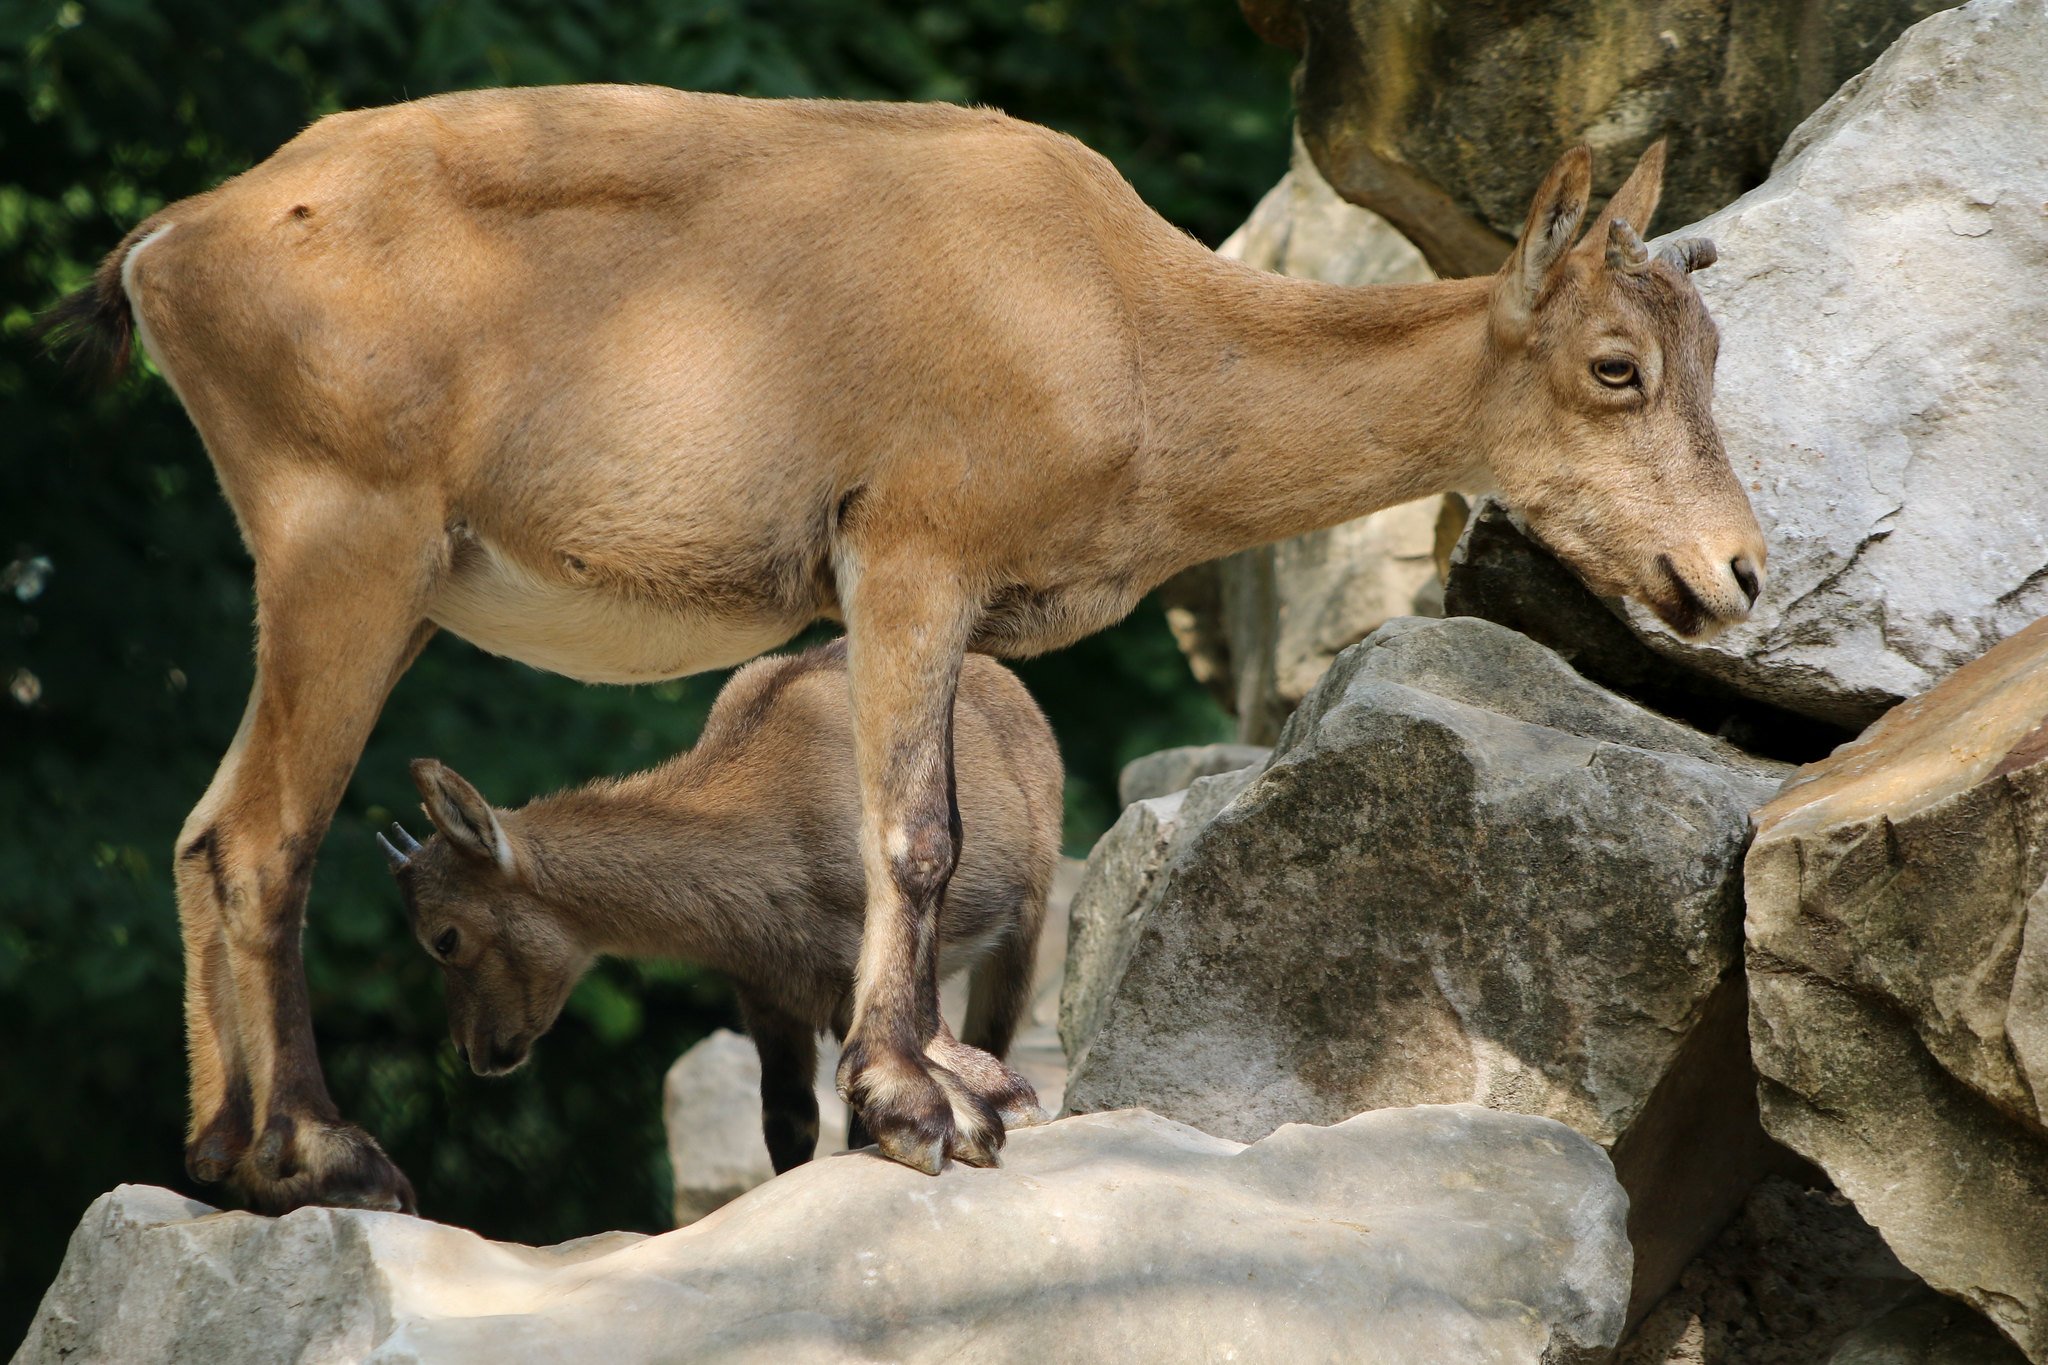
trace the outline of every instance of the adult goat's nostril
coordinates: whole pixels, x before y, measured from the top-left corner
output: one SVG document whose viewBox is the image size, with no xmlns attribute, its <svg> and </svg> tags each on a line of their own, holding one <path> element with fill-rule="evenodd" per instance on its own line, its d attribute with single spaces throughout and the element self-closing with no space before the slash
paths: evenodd
<svg viewBox="0 0 2048 1365">
<path fill-rule="evenodd" d="M 1761 582 L 1753 563 L 1748 556 L 1742 555 L 1733 559 L 1730 566 L 1736 580 L 1748 600 L 1749 604 L 1753 606 L 1760 594 Z"/>
<path fill-rule="evenodd" d="M 457 1043 L 456 1050 L 460 1061 L 465 1068 L 471 1067 L 470 1058 L 468 1049 L 465 1044 Z"/>
</svg>

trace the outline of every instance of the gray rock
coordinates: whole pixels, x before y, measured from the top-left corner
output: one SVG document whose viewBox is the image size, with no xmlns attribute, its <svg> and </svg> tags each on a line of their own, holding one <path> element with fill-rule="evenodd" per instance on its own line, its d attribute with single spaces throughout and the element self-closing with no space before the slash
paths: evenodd
<svg viewBox="0 0 2048 1365">
<path fill-rule="evenodd" d="M 2048 611 L 2047 348 L 2034 343 L 2048 298 L 2048 10 L 2037 0 L 1979 0 L 1917 25 L 1796 132 L 1768 183 L 1685 232 L 1715 238 L 1721 262 L 1693 277 L 1721 328 L 1716 415 L 1736 471 L 1749 488 L 1770 549 L 1770 582 L 1751 622 L 1703 645 L 1682 644 L 1633 607 L 1630 618 L 1654 647 L 1759 699 L 1857 729 Z"/>
<path fill-rule="evenodd" d="M 1197 780 L 1187 789 L 1164 797 L 1134 802 L 1090 854 L 1072 903 L 1067 957 L 1059 1006 L 1059 1034 L 1071 1071 L 1078 1066 L 1136 946 L 1145 918 L 1157 900 L 1164 869 L 1184 843 L 1182 830 L 1198 831 L 1255 777 L 1260 766 L 1247 766 Z"/>
<path fill-rule="evenodd" d="M 1465 1099 L 1560 1119 L 1615 1150 L 1635 1204 L 1640 1306 L 1647 1306 L 1767 1169 L 1769 1146 L 1756 1124 L 1742 1037 L 1740 864 L 1751 809 L 1775 791 L 1785 771 L 1597 689 L 1547 650 L 1502 627 L 1471 619 L 1393 622 L 1341 657 L 1290 721 L 1271 761 L 1212 819 L 1186 808 L 1121 974 L 1073 1063 L 1067 1103 L 1078 1112 L 1137 1104 L 1242 1140 L 1289 1121 L 1325 1121 L 1362 1108 Z"/>
<path fill-rule="evenodd" d="M 1538 179 L 1566 146 L 1581 139 L 1594 147 L 1601 194 L 1611 193 L 1650 142 L 1668 134 L 1676 154 L 1666 180 L 1666 209 L 1678 222 L 1708 214 L 1763 179 L 1787 134 L 1907 26 L 1953 0 L 1789 0 L 1769 5 L 1702 4 L 1694 0 L 1442 0 L 1427 6 L 1387 0 L 1240 0 L 1259 33 L 1306 52 L 1296 88 L 1302 135 L 1317 165 L 1345 198 L 1381 213 L 1445 275 L 1487 274 L 1503 260 L 1522 224 Z"/>
<path fill-rule="evenodd" d="M 1263 762 L 1271 753 L 1270 747 L 1244 744 L 1212 744 L 1176 747 L 1140 757 L 1125 765 L 1118 779 L 1119 800 L 1125 807 L 1135 801 L 1168 796 L 1186 789 L 1196 779 L 1231 772 Z"/>
<path fill-rule="evenodd" d="M 2008 640 L 1928 693 L 1897 708 L 1857 741 L 1804 770 L 1757 816 L 1758 836 L 1746 862 L 1752 1045 L 1767 1129 L 1820 1165 L 1912 1271 L 1981 1310 L 2035 1360 L 2048 1359 L 2048 999 L 2048 703 L 2048 620 Z"/>
<path fill-rule="evenodd" d="M 309 1208 L 276 1220 L 213 1211 L 160 1191 L 122 1186 L 88 1210 L 17 1360 L 163 1362 L 608 1360 L 1039 1361 L 1087 1356 L 1128 1361 L 1353 1359 L 1529 1362 L 1593 1359 L 1618 1337 L 1629 1267 L 1624 1198 L 1600 1150 L 1556 1123 L 1459 1106 L 1366 1114 L 1331 1128 L 1292 1127 L 1248 1148 L 1139 1112 L 1084 1117 L 1014 1134 L 1002 1170 L 951 1169 L 935 1179 L 860 1152 L 808 1164 L 677 1233 L 544 1250 L 492 1243 L 461 1230 L 394 1214 Z"/>
<path fill-rule="evenodd" d="M 1596 597 L 1574 573 L 1529 535 L 1521 521 L 1495 497 L 1481 498 L 1450 557 L 1444 592 L 1445 614 L 1476 616 L 1505 625 L 1552 649 L 1588 679 L 1696 728 L 1723 737 L 1745 750 L 1788 762 L 1814 761 L 1854 736 L 1851 730 L 1758 701 L 1649 647 L 1630 627 L 1621 604 Z"/>
</svg>

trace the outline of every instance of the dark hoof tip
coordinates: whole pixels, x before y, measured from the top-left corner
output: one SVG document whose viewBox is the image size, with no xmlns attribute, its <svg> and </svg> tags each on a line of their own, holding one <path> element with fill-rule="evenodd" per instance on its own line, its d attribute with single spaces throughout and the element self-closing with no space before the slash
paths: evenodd
<svg viewBox="0 0 2048 1365">
<path fill-rule="evenodd" d="M 299 1173 L 291 1151 L 291 1131 L 288 1125 L 273 1125 L 259 1141 L 252 1154 L 251 1161 L 257 1173 L 267 1180 L 276 1181 L 290 1180 Z"/>
</svg>

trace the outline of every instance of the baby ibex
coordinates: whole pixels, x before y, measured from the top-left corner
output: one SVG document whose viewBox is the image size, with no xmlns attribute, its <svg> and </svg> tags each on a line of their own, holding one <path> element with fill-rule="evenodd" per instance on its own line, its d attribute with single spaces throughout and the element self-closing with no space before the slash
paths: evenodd
<svg viewBox="0 0 2048 1365">
<path fill-rule="evenodd" d="M 866 898 L 859 843 L 861 813 L 844 641 L 745 667 L 718 696 L 697 746 L 655 769 L 497 811 L 457 773 L 434 759 L 415 760 L 411 771 L 438 835 L 421 846 L 396 826 L 385 846 L 416 938 L 444 969 L 452 1039 L 478 1074 L 502 1074 L 521 1065 L 597 956 L 675 957 L 715 968 L 735 981 L 746 1028 L 760 1053 L 764 1137 L 778 1173 L 810 1159 L 819 1131 L 813 1084 L 818 1030 L 848 1031 Z M 969 838 L 938 917 L 938 975 L 973 966 L 964 1047 L 940 1018 L 929 1022 L 928 1057 L 993 1101 L 1006 1127 L 1040 1119 L 1032 1088 L 1002 1063 L 1029 997 L 1034 959 L 1061 834 L 1062 766 L 1051 728 L 1017 678 L 987 656 L 971 655 L 961 672 L 954 731 L 959 819 Z M 993 1162 L 993 1148 L 959 1154 L 968 1162 Z"/>
</svg>

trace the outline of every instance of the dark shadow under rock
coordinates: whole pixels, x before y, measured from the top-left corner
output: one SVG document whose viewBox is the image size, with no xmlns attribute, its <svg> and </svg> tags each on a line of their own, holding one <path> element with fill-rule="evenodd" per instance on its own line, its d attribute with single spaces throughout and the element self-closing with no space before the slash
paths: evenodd
<svg viewBox="0 0 2048 1365">
<path fill-rule="evenodd" d="M 2022 1358 L 1979 1313 L 1934 1294 L 1893 1256 L 1879 1236 L 1840 1193 L 1775 1177 L 1758 1186 L 1734 1221 L 1696 1258 L 1621 1347 L 1615 1365 L 1851 1365 L 1948 1365 L 2018 1365 Z"/>
<path fill-rule="evenodd" d="M 1793 763 L 1813 762 L 1853 736 L 1853 731 L 1743 696 L 1722 682 L 1690 670 L 1644 645 L 1618 614 L 1527 533 L 1496 499 L 1482 499 L 1452 554 L 1445 589 L 1445 615 L 1479 617 L 1510 627 L 1556 652 L 1585 677 L 1657 711 L 1765 757 Z"/>
</svg>

